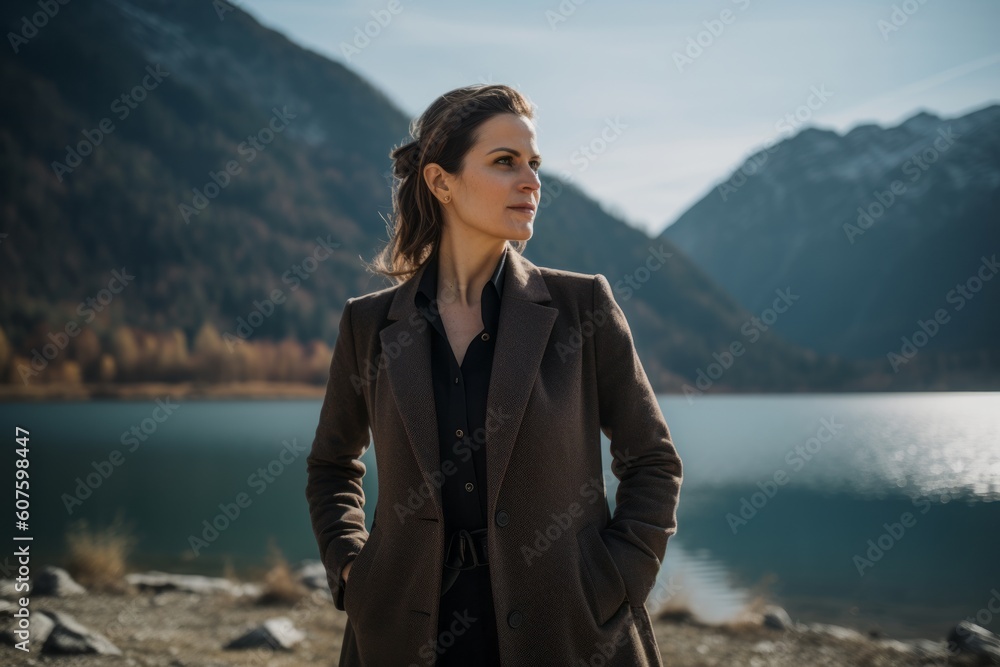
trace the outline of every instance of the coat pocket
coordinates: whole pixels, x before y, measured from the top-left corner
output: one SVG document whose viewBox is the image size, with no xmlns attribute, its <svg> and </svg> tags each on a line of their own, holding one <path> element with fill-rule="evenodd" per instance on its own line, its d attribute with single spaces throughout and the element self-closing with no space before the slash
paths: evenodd
<svg viewBox="0 0 1000 667">
<path fill-rule="evenodd" d="M 361 550 L 355 558 L 345 585 L 344 598 L 344 606 L 348 616 L 357 621 L 358 614 L 361 610 L 357 608 L 358 603 L 364 604 L 367 600 L 364 589 L 366 588 L 367 579 L 377 556 L 382 533 L 374 523 L 372 529 Z"/>
<path fill-rule="evenodd" d="M 626 590 L 624 581 L 611 554 L 601 536 L 600 530 L 596 524 L 590 524 L 577 533 L 577 537 L 585 572 L 585 578 L 589 583 L 588 599 L 590 603 L 592 612 L 598 625 L 602 626 L 612 618 L 626 600 Z"/>
</svg>

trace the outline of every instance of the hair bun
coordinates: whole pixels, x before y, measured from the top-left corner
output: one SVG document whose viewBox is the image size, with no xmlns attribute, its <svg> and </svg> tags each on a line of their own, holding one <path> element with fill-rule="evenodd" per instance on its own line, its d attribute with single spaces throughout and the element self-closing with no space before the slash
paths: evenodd
<svg viewBox="0 0 1000 667">
<path fill-rule="evenodd" d="M 415 172 L 419 161 L 419 141 L 414 140 L 393 150 L 391 156 L 394 161 L 393 166 L 393 172 L 399 178 L 405 178 Z"/>
</svg>

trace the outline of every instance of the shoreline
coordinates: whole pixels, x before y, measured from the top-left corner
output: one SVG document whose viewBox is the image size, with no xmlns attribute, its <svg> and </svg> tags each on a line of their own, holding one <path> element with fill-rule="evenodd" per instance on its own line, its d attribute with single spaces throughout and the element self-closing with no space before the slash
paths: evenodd
<svg viewBox="0 0 1000 667">
<path fill-rule="evenodd" d="M 28 605 L 37 631 L 43 634 L 51 620 L 88 633 L 87 640 L 119 657 L 120 664 L 166 667 L 217 667 L 254 664 L 281 667 L 311 664 L 336 664 L 348 615 L 335 608 L 321 561 L 306 559 L 277 584 L 269 577 L 250 582 L 230 578 L 148 571 L 126 575 L 119 591 L 107 592 L 84 590 L 59 568 L 40 568 Z M 742 621 L 717 624 L 702 623 L 681 605 L 650 615 L 664 665 L 753 665 L 760 667 L 915 665 L 984 665 L 981 655 L 951 650 L 945 639 L 893 639 L 866 635 L 845 627 L 821 623 L 793 623 L 781 608 L 763 604 L 760 609 L 749 611 Z M 31 662 L 11 644 L 10 633 L 15 605 L 11 580 L 0 581 L 0 619 L 4 619 L 4 646 L 0 648 L 0 663 L 19 658 L 23 665 L 56 662 L 74 667 L 108 665 L 108 654 L 47 656 L 57 648 L 44 639 L 33 644 L 31 653 L 46 655 Z M 264 641 L 235 650 L 226 644 L 244 641 L 253 629 L 265 633 Z M 282 637 L 267 637 L 266 628 L 286 627 Z M 299 588 L 295 595 L 288 594 L 292 586 Z M 288 646 L 275 646 L 279 640 Z"/>
<path fill-rule="evenodd" d="M 326 385 L 293 382 L 247 381 L 216 383 L 185 381 L 176 383 L 164 382 L 70 384 L 40 384 L 36 385 L 0 384 L 0 402 L 12 403 L 63 402 L 83 402 L 101 400 L 153 400 L 167 396 L 177 399 L 236 400 L 322 399 L 325 395 Z M 798 389 L 791 391 L 763 391 L 755 390 L 739 391 L 724 387 L 717 387 L 698 397 L 725 396 L 831 396 L 857 394 L 884 394 L 957 393 L 994 393 L 996 389 L 900 389 L 891 391 L 859 388 L 841 391 Z M 659 396 L 685 396 L 684 391 L 675 389 L 654 392 Z"/>
<path fill-rule="evenodd" d="M 781 608 L 790 616 L 787 622 L 792 625 L 805 626 L 818 625 L 842 628 L 846 631 L 870 637 L 900 640 L 915 640 L 938 641 L 946 634 L 950 623 L 956 623 L 962 618 L 956 617 L 931 629 L 927 623 L 922 630 L 901 629 L 901 623 L 891 626 L 883 625 L 879 617 L 853 615 L 836 601 L 818 598 L 822 605 L 812 605 L 809 611 L 800 610 L 801 599 L 795 602 L 781 598 L 761 589 L 754 590 L 741 609 L 723 618 L 708 618 L 699 616 L 696 605 L 692 605 L 681 590 L 664 598 L 661 593 L 670 592 L 670 584 L 658 585 L 651 593 L 646 605 L 652 618 L 662 615 L 673 622 L 706 628 L 739 626 L 749 621 L 753 622 L 764 609 Z M 265 560 L 254 558 L 233 558 L 229 553 L 211 561 L 209 567 L 164 556 L 137 558 L 133 554 L 128 571 L 131 576 L 151 572 L 163 572 L 180 577 L 201 577 L 209 579 L 227 579 L 231 581 L 257 585 L 264 580 L 270 567 Z M 307 569 L 318 564 L 317 558 L 292 559 L 294 570 Z M 63 561 L 51 553 L 41 554 L 41 561 L 46 564 Z"/>
</svg>

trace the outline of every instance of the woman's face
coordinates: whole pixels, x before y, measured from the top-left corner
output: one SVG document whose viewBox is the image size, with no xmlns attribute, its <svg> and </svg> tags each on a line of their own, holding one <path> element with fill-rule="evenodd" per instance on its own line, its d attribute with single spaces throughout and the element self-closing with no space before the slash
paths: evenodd
<svg viewBox="0 0 1000 667">
<path fill-rule="evenodd" d="M 453 176 L 438 168 L 434 171 L 431 186 L 446 186 L 434 188 L 439 197 L 451 197 L 451 201 L 443 206 L 445 213 L 445 226 L 464 225 L 489 236 L 507 240 L 528 240 L 532 237 L 534 220 L 540 198 L 540 180 L 537 172 L 541 162 L 532 120 L 516 114 L 504 113 L 492 117 L 479 126 L 477 141 L 465 156 L 462 170 Z"/>
</svg>

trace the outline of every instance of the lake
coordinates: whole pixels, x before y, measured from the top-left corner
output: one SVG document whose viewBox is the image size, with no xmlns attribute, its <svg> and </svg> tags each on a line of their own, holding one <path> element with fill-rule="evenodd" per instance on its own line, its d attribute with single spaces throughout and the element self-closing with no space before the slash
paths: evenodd
<svg viewBox="0 0 1000 667">
<path fill-rule="evenodd" d="M 1000 584 L 1000 393 L 885 394 L 660 397 L 660 404 L 685 467 L 676 535 L 669 541 L 665 564 L 648 603 L 652 611 L 665 602 L 683 602 L 707 622 L 732 618 L 759 595 L 783 605 L 795 621 L 829 622 L 897 637 L 942 638 L 953 624 L 968 617 L 1000 633 Z M 9 438 L 7 471 L 13 470 L 13 424 L 30 429 L 32 566 L 61 561 L 68 526 L 82 517 L 93 525 L 107 525 L 120 512 L 138 539 L 131 560 L 137 567 L 220 574 L 227 561 L 243 574 L 259 573 L 274 544 L 291 561 L 318 557 L 305 499 L 305 462 L 318 420 L 320 400 L 178 402 L 163 396 L 164 409 L 155 402 L 23 403 L 0 405 Z M 205 523 L 218 519 L 221 503 L 233 508 L 241 492 L 249 499 L 224 529 L 204 540 Z M 377 502 L 374 449 L 365 452 L 367 509 Z M 611 509 L 618 482 L 611 473 L 607 439 L 602 439 Z"/>
</svg>

